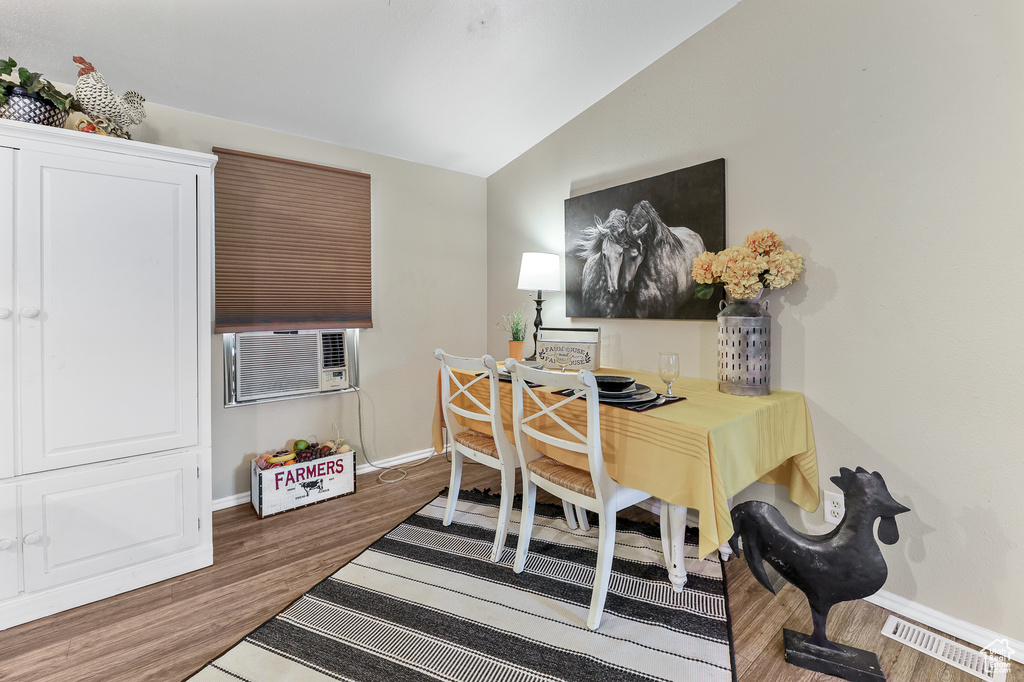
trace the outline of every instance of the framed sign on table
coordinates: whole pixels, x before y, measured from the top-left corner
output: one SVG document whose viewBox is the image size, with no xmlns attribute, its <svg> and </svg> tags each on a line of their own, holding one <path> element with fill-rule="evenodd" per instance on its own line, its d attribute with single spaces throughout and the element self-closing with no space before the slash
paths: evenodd
<svg viewBox="0 0 1024 682">
<path fill-rule="evenodd" d="M 547 369 L 562 368 L 559 359 L 568 361 L 564 368 L 575 370 L 600 370 L 600 328 L 574 328 L 540 327 L 538 332 L 537 351 L 537 358 Z"/>
</svg>

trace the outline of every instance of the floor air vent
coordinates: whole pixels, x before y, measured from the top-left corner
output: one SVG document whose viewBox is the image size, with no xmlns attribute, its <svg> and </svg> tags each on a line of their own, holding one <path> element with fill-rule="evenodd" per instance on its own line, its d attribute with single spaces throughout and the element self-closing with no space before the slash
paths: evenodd
<svg viewBox="0 0 1024 682">
<path fill-rule="evenodd" d="M 890 615 L 883 628 L 882 634 L 981 679 L 996 682 L 1006 682 L 1009 667 L 1009 658 L 996 657 L 980 652 Z M 1003 652 L 992 652 L 999 654 Z"/>
</svg>

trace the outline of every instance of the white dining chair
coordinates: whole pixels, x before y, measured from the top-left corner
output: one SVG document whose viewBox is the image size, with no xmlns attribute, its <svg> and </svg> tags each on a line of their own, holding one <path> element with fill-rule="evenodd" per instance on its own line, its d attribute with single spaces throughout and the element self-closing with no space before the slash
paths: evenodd
<svg viewBox="0 0 1024 682">
<path fill-rule="evenodd" d="M 513 380 L 513 413 L 515 442 L 523 477 L 523 509 L 514 571 L 518 573 L 524 571 L 530 543 L 538 486 L 576 506 L 598 514 L 599 532 L 598 556 L 587 626 L 597 630 L 601 621 L 608 589 L 615 543 L 616 512 L 650 497 L 648 493 L 619 485 L 608 476 L 602 454 L 597 384 L 591 372 L 559 373 L 536 369 L 514 362 L 510 368 Z M 587 455 L 589 471 L 564 464 L 536 451 L 529 440 Z M 573 389 L 573 395 L 558 398 L 552 405 L 547 404 L 527 382 L 558 389 Z M 585 401 L 585 424 L 567 414 L 570 406 L 578 400 Z"/>
<path fill-rule="evenodd" d="M 439 348 L 434 353 L 441 366 L 441 398 L 448 435 L 451 469 L 448 498 L 442 524 L 448 526 L 452 522 L 460 490 L 464 456 L 501 472 L 501 488 L 497 526 L 490 560 L 499 561 L 506 539 L 515 490 L 515 471 L 519 466 L 519 459 L 514 446 L 508 439 L 503 426 L 500 405 L 500 396 L 497 364 L 490 355 L 479 358 L 468 358 L 449 355 Z M 457 421 L 459 416 L 465 419 L 488 423 L 495 437 L 473 430 Z M 573 508 L 567 501 L 562 501 L 566 522 L 570 529 L 577 529 L 577 523 Z M 478 383 L 487 383 L 487 397 L 483 402 L 469 390 Z M 584 531 L 588 528 L 584 512 L 579 510 Z"/>
<path fill-rule="evenodd" d="M 518 457 L 503 428 L 500 406 L 497 363 L 488 354 L 480 358 L 468 358 L 449 355 L 440 348 L 433 353 L 441 365 L 441 398 L 449 441 L 451 469 L 448 497 L 442 524 L 448 526 L 452 522 L 460 490 L 464 456 L 501 472 L 501 489 L 496 531 L 491 556 L 492 561 L 499 561 L 507 537 L 508 521 L 511 514 L 515 489 L 515 471 L 518 465 Z M 474 430 L 460 423 L 456 417 L 488 423 L 495 437 Z M 469 390 L 481 381 L 488 386 L 487 399 L 482 401 Z"/>
</svg>

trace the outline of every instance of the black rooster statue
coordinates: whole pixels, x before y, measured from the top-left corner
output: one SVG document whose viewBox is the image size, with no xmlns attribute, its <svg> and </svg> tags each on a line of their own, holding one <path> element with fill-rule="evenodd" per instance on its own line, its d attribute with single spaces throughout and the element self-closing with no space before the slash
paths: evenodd
<svg viewBox="0 0 1024 682">
<path fill-rule="evenodd" d="M 881 589 L 887 578 L 887 567 L 873 533 L 874 520 L 879 519 L 878 540 L 890 545 L 899 540 L 895 516 L 911 510 L 891 497 L 881 474 L 858 467 L 856 471 L 841 467 L 840 475 L 830 478 L 845 494 L 846 514 L 834 530 L 822 536 L 809 536 L 794 530 L 775 507 L 761 501 L 749 501 L 736 506 L 731 512 L 735 533 L 729 542 L 735 554 L 739 552 L 738 540 L 742 539 L 744 555 L 752 573 L 765 588 L 776 593 L 763 566 L 765 561 L 788 581 L 805 593 L 812 613 L 813 633 L 809 636 L 784 629 L 786 660 L 798 666 L 850 680 L 885 681 L 875 654 L 831 642 L 826 636 L 826 622 L 830 609 L 837 603 L 868 597 Z"/>
</svg>

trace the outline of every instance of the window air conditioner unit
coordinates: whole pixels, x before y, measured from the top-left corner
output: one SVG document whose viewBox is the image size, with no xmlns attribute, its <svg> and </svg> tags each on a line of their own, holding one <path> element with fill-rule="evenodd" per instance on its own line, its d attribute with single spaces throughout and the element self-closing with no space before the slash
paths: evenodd
<svg viewBox="0 0 1024 682">
<path fill-rule="evenodd" d="M 225 407 L 264 401 L 301 397 L 342 391 L 358 384 L 357 356 L 358 330 L 308 330 L 277 332 L 251 332 L 224 334 L 225 366 Z"/>
</svg>

